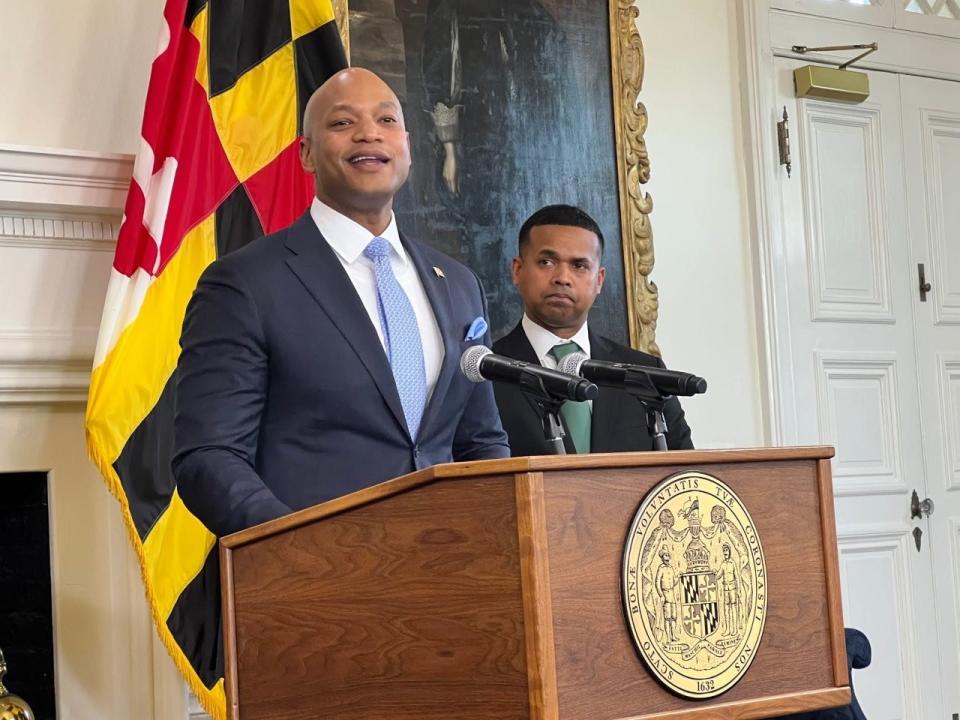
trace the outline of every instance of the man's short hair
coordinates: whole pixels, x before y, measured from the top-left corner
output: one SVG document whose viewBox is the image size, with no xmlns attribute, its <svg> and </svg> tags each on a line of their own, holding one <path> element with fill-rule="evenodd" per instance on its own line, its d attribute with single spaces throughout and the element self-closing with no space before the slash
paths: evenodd
<svg viewBox="0 0 960 720">
<path fill-rule="evenodd" d="M 545 206 L 532 214 L 524 223 L 519 232 L 518 251 L 522 254 L 523 247 L 529 239 L 530 231 L 536 226 L 554 225 L 576 227 L 585 229 L 595 234 L 599 242 L 601 257 L 604 249 L 604 239 L 598 224 L 583 210 L 574 206 L 562 204 Z"/>
</svg>

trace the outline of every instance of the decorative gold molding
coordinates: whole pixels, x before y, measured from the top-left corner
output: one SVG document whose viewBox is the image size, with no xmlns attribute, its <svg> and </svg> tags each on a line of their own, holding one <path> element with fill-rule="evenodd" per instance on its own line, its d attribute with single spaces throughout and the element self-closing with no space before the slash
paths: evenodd
<svg viewBox="0 0 960 720">
<path fill-rule="evenodd" d="M 333 7 L 336 21 L 348 62 L 349 64 L 350 56 L 349 16 L 348 7 L 348 0 L 332 0 Z"/>
<path fill-rule="evenodd" d="M 642 86 L 644 66 L 643 45 L 635 22 L 640 13 L 633 0 L 609 0 L 610 46 L 614 131 L 615 135 L 625 290 L 629 337 L 632 347 L 657 355 L 661 354 L 654 338 L 659 307 L 657 286 L 649 278 L 654 266 L 653 234 L 649 216 L 654 205 L 650 195 L 641 191 L 641 186 L 650 180 L 650 163 L 644 138 L 648 120 L 646 108 L 637 98 Z M 332 0 L 338 25 L 349 60 L 349 29 L 348 0 Z"/>
<path fill-rule="evenodd" d="M 653 235 L 649 216 L 653 206 L 652 198 L 640 189 L 650 178 L 650 163 L 644 139 L 648 119 L 646 109 L 638 97 L 642 85 L 644 66 L 643 46 L 636 23 L 639 12 L 633 0 L 609 0 L 611 65 L 614 126 L 617 155 L 622 241 L 629 335 L 632 346 L 641 350 L 659 355 L 655 334 L 658 311 L 658 294 L 656 286 L 649 278 L 654 265 Z"/>
</svg>

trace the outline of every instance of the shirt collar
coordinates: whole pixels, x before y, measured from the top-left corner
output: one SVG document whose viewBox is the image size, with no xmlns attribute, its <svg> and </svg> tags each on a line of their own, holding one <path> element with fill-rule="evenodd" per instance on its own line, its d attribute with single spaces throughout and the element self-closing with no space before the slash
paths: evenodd
<svg viewBox="0 0 960 720">
<path fill-rule="evenodd" d="M 375 236 L 362 226 L 314 197 L 310 210 L 311 217 L 325 239 L 343 262 L 349 265 L 358 260 L 369 243 Z M 396 254 L 403 263 L 407 262 L 408 256 L 400 240 L 395 215 L 391 212 L 389 225 L 380 236 L 388 241 Z"/>
<path fill-rule="evenodd" d="M 535 352 L 541 363 L 555 345 L 572 341 L 576 343 L 589 358 L 590 348 L 588 325 L 586 321 L 575 335 L 568 339 L 562 338 L 536 323 L 524 313 L 521 323 L 524 331 Z"/>
</svg>

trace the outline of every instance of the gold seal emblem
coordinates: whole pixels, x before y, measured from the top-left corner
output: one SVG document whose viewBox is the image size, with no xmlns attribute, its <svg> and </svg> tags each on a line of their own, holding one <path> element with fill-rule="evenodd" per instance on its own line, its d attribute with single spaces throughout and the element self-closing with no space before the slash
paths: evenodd
<svg viewBox="0 0 960 720">
<path fill-rule="evenodd" d="M 765 560 L 756 527 L 739 497 L 719 479 L 701 472 L 684 472 L 663 480 L 644 498 L 633 520 L 625 546 L 622 581 L 626 616 L 639 654 L 657 678 L 670 689 L 683 696 L 698 699 L 714 697 L 732 688 L 745 674 L 756 654 L 765 624 L 767 597 Z"/>
</svg>

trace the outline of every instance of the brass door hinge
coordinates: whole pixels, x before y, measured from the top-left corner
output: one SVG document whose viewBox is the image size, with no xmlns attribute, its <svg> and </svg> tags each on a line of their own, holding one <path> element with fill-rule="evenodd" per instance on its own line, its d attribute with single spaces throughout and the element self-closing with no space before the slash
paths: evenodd
<svg viewBox="0 0 960 720">
<path fill-rule="evenodd" d="M 785 166 L 788 177 L 790 177 L 792 168 L 789 138 L 788 115 L 785 105 L 783 111 L 782 120 L 777 123 L 777 134 L 779 161 L 780 166 Z"/>
</svg>

